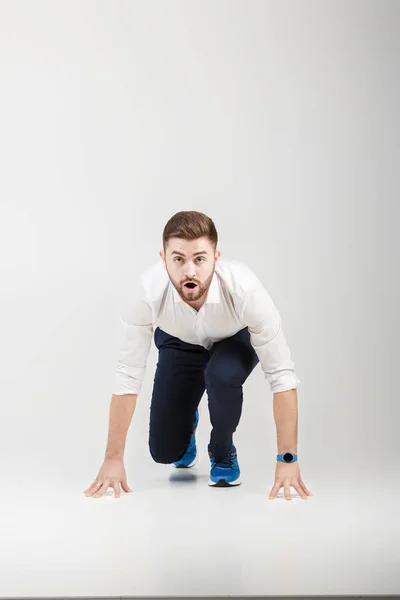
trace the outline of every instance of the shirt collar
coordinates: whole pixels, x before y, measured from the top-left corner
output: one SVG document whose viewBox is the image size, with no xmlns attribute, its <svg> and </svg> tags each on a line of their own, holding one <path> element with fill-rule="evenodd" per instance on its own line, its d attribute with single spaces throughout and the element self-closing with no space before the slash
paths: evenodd
<svg viewBox="0 0 400 600">
<path fill-rule="evenodd" d="M 220 303 L 220 289 L 217 274 L 215 269 L 211 282 L 206 299 L 205 304 L 214 303 Z M 174 296 L 176 302 L 184 302 L 184 301 L 179 294 L 172 283 L 170 282 Z"/>
</svg>

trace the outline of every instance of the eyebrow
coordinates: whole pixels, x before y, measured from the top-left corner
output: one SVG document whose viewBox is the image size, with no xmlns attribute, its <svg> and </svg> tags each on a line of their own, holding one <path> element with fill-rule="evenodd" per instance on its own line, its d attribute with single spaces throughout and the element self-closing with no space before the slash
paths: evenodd
<svg viewBox="0 0 400 600">
<path fill-rule="evenodd" d="M 171 257 L 173 254 L 177 254 L 183 257 L 185 257 L 185 255 L 184 254 L 177 251 L 174 251 L 171 253 Z M 207 254 L 207 252 L 205 251 L 201 251 L 194 253 L 193 256 L 196 256 L 202 254 Z"/>
</svg>

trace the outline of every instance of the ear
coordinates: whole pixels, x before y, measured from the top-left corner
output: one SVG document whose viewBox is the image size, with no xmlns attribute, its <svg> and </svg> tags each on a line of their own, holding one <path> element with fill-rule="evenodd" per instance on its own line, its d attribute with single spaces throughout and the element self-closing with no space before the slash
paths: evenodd
<svg viewBox="0 0 400 600">
<path fill-rule="evenodd" d="M 159 254 L 162 260 L 164 265 L 164 269 L 166 270 L 166 264 L 163 250 L 160 250 Z"/>
</svg>

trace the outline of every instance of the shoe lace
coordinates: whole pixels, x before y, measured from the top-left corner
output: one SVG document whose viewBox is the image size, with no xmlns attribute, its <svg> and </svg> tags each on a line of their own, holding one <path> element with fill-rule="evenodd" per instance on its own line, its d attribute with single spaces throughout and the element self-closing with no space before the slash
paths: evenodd
<svg viewBox="0 0 400 600">
<path fill-rule="evenodd" d="M 236 451 L 231 450 L 228 455 L 228 456 L 217 461 L 216 462 L 214 458 L 214 465 L 219 467 L 226 468 L 230 468 L 233 466 L 233 462 L 234 458 L 236 458 L 237 454 Z M 212 456 L 211 451 L 209 451 L 209 454 L 211 458 Z"/>
</svg>

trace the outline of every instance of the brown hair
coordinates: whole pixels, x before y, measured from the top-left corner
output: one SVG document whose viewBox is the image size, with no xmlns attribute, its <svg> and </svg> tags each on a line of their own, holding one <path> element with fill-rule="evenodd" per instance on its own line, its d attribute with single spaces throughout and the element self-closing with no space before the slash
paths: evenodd
<svg viewBox="0 0 400 600">
<path fill-rule="evenodd" d="M 188 240 L 193 240 L 202 237 L 207 237 L 214 246 L 215 251 L 218 241 L 218 234 L 213 221 L 208 216 L 201 212 L 193 211 L 180 211 L 171 217 L 165 226 L 163 233 L 163 240 L 164 252 L 168 241 L 172 237 L 176 237 Z"/>
</svg>

